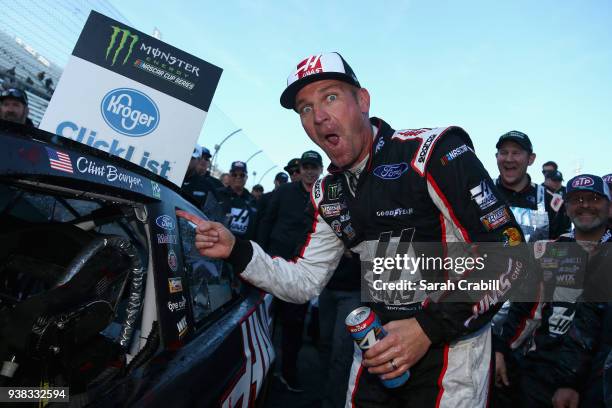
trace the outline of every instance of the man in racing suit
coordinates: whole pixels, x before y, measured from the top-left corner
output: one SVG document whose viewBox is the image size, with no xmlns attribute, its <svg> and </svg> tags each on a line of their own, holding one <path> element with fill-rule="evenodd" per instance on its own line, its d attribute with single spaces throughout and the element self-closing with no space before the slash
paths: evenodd
<svg viewBox="0 0 612 408">
<path fill-rule="evenodd" d="M 335 269 L 346 247 L 359 254 L 366 266 L 376 257 L 393 257 L 407 241 L 449 244 L 454 243 L 498 242 L 508 244 L 503 250 L 489 256 L 500 281 L 504 281 L 504 290 L 459 303 L 448 303 L 436 300 L 423 291 L 385 291 L 374 293 L 372 307 L 385 325 L 388 335 L 354 360 L 347 395 L 347 406 L 370 407 L 484 407 L 487 403 L 491 372 L 491 338 L 489 321 L 507 294 L 507 288 L 519 284 L 524 275 L 525 252 L 518 249 L 522 236 L 515 221 L 474 152 L 470 137 L 458 127 L 396 131 L 381 119 L 369 117 L 369 92 L 361 87 L 350 67 L 338 53 L 328 53 L 305 58 L 288 79 L 288 85 L 281 97 L 282 107 L 296 110 L 309 137 L 324 150 L 331 160 L 330 174 L 315 184 L 311 196 L 311 230 L 299 257 L 292 262 L 267 256 L 257 244 L 234 238 L 222 225 L 205 221 L 181 211 L 176 214 L 197 223 L 196 245 L 203 255 L 228 259 L 247 281 L 287 301 L 304 302 L 321 292 Z M 410 379 L 397 389 L 385 389 L 377 376 L 388 379 L 400 376 L 410 368 Z M 487 197 L 476 196 L 472 190 L 484 183 L 487 187 Z M 461 298 L 456 292 L 445 293 L 446 299 Z M 494 204 L 489 209 L 482 206 L 482 199 Z M 478 277 L 478 271 L 472 271 L 471 277 Z"/>
<path fill-rule="evenodd" d="M 514 397 L 514 401 L 506 396 L 504 402 L 498 400 L 498 406 L 550 407 L 555 388 L 571 386 L 580 390 L 579 384 L 570 384 L 560 377 L 571 377 L 554 374 L 566 368 L 560 360 L 560 351 L 563 338 L 571 326 L 576 310 L 578 297 L 588 295 L 587 301 L 600 301 L 608 299 L 611 281 L 609 271 L 612 252 L 609 244 L 612 240 L 612 233 L 607 227 L 607 216 L 610 203 L 610 194 L 607 185 L 598 176 L 580 175 L 568 181 L 567 192 L 568 215 L 575 226 L 574 232 L 562 236 L 554 242 L 540 241 L 534 245 L 534 254 L 539 266 L 541 285 L 534 287 L 540 302 L 512 302 L 503 325 L 494 326 L 494 347 L 496 354 L 496 385 L 500 388 L 500 392 Z M 512 350 L 520 350 L 525 344 L 530 351 L 516 362 Z M 509 358 L 515 368 L 509 377 L 506 366 Z"/>
</svg>

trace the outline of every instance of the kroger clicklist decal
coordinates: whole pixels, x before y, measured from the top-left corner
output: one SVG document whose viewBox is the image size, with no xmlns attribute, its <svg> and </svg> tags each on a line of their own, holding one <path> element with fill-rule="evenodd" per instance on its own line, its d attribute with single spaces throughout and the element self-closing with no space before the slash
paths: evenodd
<svg viewBox="0 0 612 408">
<path fill-rule="evenodd" d="M 160 121 L 160 114 L 157 105 L 151 98 L 141 91 L 129 88 L 120 88 L 109 91 L 103 98 L 100 105 L 100 112 L 107 125 L 116 132 L 131 138 L 144 138 L 156 129 Z M 108 152 L 113 155 L 121 157 L 132 162 L 136 147 L 123 140 L 113 139 L 110 143 L 105 140 L 99 139 L 97 130 L 87 128 L 70 121 L 63 121 L 57 126 L 56 133 L 63 136 Z M 171 167 L 168 161 L 153 160 L 150 156 L 150 152 L 145 150 L 138 161 L 139 165 L 148 169 L 166 178 Z"/>
<path fill-rule="evenodd" d="M 134 137 L 141 137 L 147 135 L 157 128 L 159 121 L 159 111 L 157 106 L 153 100 L 143 93 L 134 89 L 124 88 L 120 88 L 111 91 L 104 96 L 101 105 L 101 113 L 103 118 L 108 125 L 116 131 L 127 136 Z"/>
</svg>

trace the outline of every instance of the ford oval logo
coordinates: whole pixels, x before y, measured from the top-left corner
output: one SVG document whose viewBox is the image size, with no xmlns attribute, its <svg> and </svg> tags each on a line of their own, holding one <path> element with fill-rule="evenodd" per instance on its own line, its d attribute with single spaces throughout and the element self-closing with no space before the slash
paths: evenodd
<svg viewBox="0 0 612 408">
<path fill-rule="evenodd" d="M 104 97 L 101 104 L 101 109 L 102 117 L 109 126 L 116 131 L 124 135 L 132 137 L 139 137 L 147 135 L 156 129 L 159 123 L 159 109 L 153 100 L 143 93 L 137 90 L 128 88 L 120 88 L 108 92 Z"/>
<path fill-rule="evenodd" d="M 373 172 L 376 176 L 382 179 L 389 180 L 397 179 L 408 170 L 408 164 L 404 162 L 400 163 L 394 164 L 387 164 L 376 167 Z"/>
<path fill-rule="evenodd" d="M 170 216 L 166 215 L 162 215 L 156 218 L 156 224 L 161 228 L 165 230 L 171 231 L 175 229 L 175 224 L 173 220 Z"/>
</svg>

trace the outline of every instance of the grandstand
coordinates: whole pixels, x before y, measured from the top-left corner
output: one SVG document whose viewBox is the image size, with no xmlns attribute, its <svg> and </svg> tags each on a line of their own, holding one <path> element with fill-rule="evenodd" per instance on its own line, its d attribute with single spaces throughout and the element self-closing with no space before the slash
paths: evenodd
<svg viewBox="0 0 612 408">
<path fill-rule="evenodd" d="M 39 124 L 61 75 L 64 66 L 67 62 L 78 37 L 91 9 L 95 9 L 120 21 L 128 23 L 124 17 L 106 0 L 67 0 L 59 2 L 45 0 L 34 2 L 30 0 L 15 0 L 4 4 L 0 17 L 0 89 L 18 86 L 27 92 L 30 106 L 30 117 L 35 125 Z"/>
<path fill-rule="evenodd" d="M 36 125 L 40 122 L 56 85 L 61 75 L 61 69 L 47 59 L 18 37 L 13 37 L 0 31 L 0 80 L 2 89 L 17 87 L 24 89 L 28 95 L 30 111 L 30 117 Z"/>
</svg>

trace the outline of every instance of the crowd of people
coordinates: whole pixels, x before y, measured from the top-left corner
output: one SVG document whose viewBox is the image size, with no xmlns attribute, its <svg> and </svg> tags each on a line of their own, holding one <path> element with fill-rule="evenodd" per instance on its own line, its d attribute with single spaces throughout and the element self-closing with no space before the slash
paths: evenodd
<svg viewBox="0 0 612 408">
<path fill-rule="evenodd" d="M 369 116 L 370 96 L 340 53 L 328 53 L 307 57 L 292 71 L 280 100 L 282 106 L 296 112 L 308 137 L 326 153 L 332 163 L 323 177 L 323 159 L 316 151 L 306 151 L 275 176 L 273 191 L 265 193 L 260 184 L 247 191 L 248 164 L 236 160 L 220 180 L 210 176 L 210 150 L 196 145 L 181 190 L 208 216 L 207 220 L 180 210 L 177 214 L 197 224 L 195 244 L 202 255 L 227 260 L 244 280 L 276 296 L 281 329 L 280 381 L 290 392 L 302 392 L 297 361 L 302 342 L 307 303 L 318 296 L 320 329 L 319 344 L 324 371 L 323 407 L 392 407 L 595 407 L 612 405 L 612 319 L 609 310 L 612 293 L 610 241 L 612 237 L 611 175 L 579 174 L 563 185 L 563 175 L 553 160 L 542 165 L 543 183 L 538 185 L 527 172 L 537 157 L 530 136 L 514 129 L 500 136 L 496 143 L 497 179 L 492 179 L 476 155 L 469 135 L 459 127 L 396 130 L 381 119 Z M 456 295 L 451 288 L 440 296 L 425 292 L 362 299 L 362 289 L 372 287 L 367 271 L 374 257 L 393 256 L 409 233 L 411 242 L 467 245 L 472 254 L 478 253 L 479 243 L 500 243 L 497 251 L 490 252 L 488 262 L 498 273 L 493 277 L 508 284 L 510 289 L 491 298 L 448 302 Z M 386 335 L 363 353 L 355 348 L 344 324 L 345 316 L 366 301 L 383 322 Z M 24 122 L 27 117 L 27 96 L 15 88 L 1 93 L 0 112 L 2 119 Z M 386 388 L 379 379 L 393 379 L 409 371 L 410 379 L 398 388 Z M 514 289 L 530 294 L 529 301 L 511 301 Z M 460 281 L 467 277 L 447 270 L 437 271 Z"/>
</svg>

